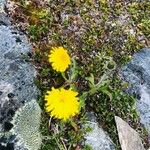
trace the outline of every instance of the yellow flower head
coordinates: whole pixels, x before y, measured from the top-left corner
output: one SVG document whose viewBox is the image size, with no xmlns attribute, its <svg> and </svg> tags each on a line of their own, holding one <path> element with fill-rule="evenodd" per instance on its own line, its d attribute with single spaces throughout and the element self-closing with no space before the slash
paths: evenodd
<svg viewBox="0 0 150 150">
<path fill-rule="evenodd" d="M 47 112 L 51 114 L 50 115 L 55 117 L 56 118 L 66 120 L 70 118 L 71 117 L 75 116 L 79 111 L 79 101 L 78 103 L 79 98 L 75 96 L 79 95 L 78 94 L 77 92 L 70 90 L 72 89 L 67 90 L 63 88 L 59 89 L 52 88 L 52 90 L 47 92 L 46 96 L 45 94 L 45 99 L 47 102 L 45 106 Z"/>
<path fill-rule="evenodd" d="M 71 63 L 71 61 L 66 49 L 65 49 L 62 47 L 53 47 L 51 52 L 49 56 L 49 62 L 53 64 L 52 65 L 53 69 L 57 71 L 64 72 L 68 67 Z"/>
</svg>

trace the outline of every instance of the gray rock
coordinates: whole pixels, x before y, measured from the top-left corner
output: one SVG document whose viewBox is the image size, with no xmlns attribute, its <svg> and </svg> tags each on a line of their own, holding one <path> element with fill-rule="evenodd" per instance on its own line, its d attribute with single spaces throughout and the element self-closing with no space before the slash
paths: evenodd
<svg viewBox="0 0 150 150">
<path fill-rule="evenodd" d="M 10 134 L 9 132 L 13 127 L 14 129 L 14 124 L 11 122 L 13 117 L 18 109 L 23 106 L 25 105 L 33 99 L 37 99 L 39 92 L 37 88 L 34 83 L 34 77 L 36 76 L 36 72 L 34 66 L 30 63 L 26 61 L 25 61 L 24 57 L 28 57 L 29 58 L 28 54 L 30 54 L 32 48 L 30 44 L 28 42 L 27 37 L 20 32 L 15 29 L 10 24 L 9 18 L 8 18 L 6 13 L 4 12 L 4 8 L 6 4 L 5 0 L 0 0 L 0 55 L 0 149 L 5 149 L 9 147 L 9 149 L 22 150 L 26 150 L 25 146 L 21 146 L 17 149 L 16 145 L 18 139 L 16 139 L 16 135 Z M 4 135 L 3 133 L 5 133 L 5 137 Z"/>
<path fill-rule="evenodd" d="M 110 138 L 104 130 L 100 127 L 99 127 L 98 123 L 97 123 L 95 118 L 93 114 L 88 114 L 89 118 L 89 120 L 86 125 L 86 126 L 91 128 L 92 130 L 92 131 L 86 134 L 85 137 L 86 140 L 85 143 L 86 144 L 92 147 L 93 150 L 115 150 L 114 145 Z"/>
<path fill-rule="evenodd" d="M 5 13 L 4 8 L 6 4 L 6 0 L 0 0 L 0 13 L 4 13 L 4 11 Z"/>
<path fill-rule="evenodd" d="M 142 49 L 139 53 L 137 53 L 133 56 L 133 60 L 126 65 L 122 70 L 122 74 L 121 72 L 123 79 L 124 79 L 128 82 L 129 82 L 130 87 L 129 88 L 127 91 L 128 92 L 131 94 L 133 94 L 137 97 L 137 101 L 136 105 L 140 116 L 141 122 L 147 129 L 150 136 L 150 48 L 144 48 L 146 49 Z"/>
<path fill-rule="evenodd" d="M 5 112 L 9 111 L 11 107 L 14 110 L 18 108 L 28 101 L 32 99 L 36 99 L 38 94 L 38 90 L 34 84 L 34 77 L 36 76 L 36 72 L 33 66 L 25 61 L 23 58 L 24 55 L 27 55 L 28 52 L 30 52 L 31 48 L 27 41 L 26 37 L 23 35 L 21 35 L 10 27 L 5 26 L 1 25 L 3 26 L 0 26 L 0 37 L 1 41 L 0 46 L 0 71 L 1 69 L 0 76 L 0 98 L 1 104 L 0 102 L 0 107 L 2 111 L 0 113 L 0 118 L 2 118 L 3 122 L 10 120 L 7 116 L 7 114 L 4 115 L 3 108 Z M 19 43 L 17 40 L 15 39 L 19 39 Z"/>
<path fill-rule="evenodd" d="M 0 25 L 5 25 L 6 26 L 11 25 L 10 19 L 8 19 L 7 15 L 4 13 L 0 13 Z"/>
<path fill-rule="evenodd" d="M 142 142 L 140 138 L 140 137 L 137 132 L 133 129 L 124 121 L 119 117 L 115 116 L 115 119 L 117 127 L 119 138 L 119 139 L 121 146 L 122 150 L 145 150 L 142 144 Z"/>
</svg>

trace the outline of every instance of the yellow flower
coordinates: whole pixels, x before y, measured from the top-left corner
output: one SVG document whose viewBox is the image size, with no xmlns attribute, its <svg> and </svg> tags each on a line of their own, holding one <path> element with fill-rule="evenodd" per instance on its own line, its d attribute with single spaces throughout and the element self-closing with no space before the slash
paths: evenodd
<svg viewBox="0 0 150 150">
<path fill-rule="evenodd" d="M 53 64 L 52 65 L 53 69 L 57 71 L 64 72 L 68 67 L 71 63 L 71 61 L 66 49 L 65 49 L 62 47 L 52 47 L 52 50 L 49 56 L 49 62 Z"/>
<path fill-rule="evenodd" d="M 79 111 L 79 101 L 78 103 L 79 98 L 75 96 L 79 95 L 78 94 L 77 92 L 70 90 L 72 89 L 67 90 L 63 88 L 59 89 L 52 88 L 52 90 L 47 92 L 46 96 L 45 94 L 45 99 L 47 102 L 45 106 L 46 111 L 52 116 L 54 116 L 56 118 L 66 120 L 70 118 L 71 117 L 75 116 Z"/>
</svg>

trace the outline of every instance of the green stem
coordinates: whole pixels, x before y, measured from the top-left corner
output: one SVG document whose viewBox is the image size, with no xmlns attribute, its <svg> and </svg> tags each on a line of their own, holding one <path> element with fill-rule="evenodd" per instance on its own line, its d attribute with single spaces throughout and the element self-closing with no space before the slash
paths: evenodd
<svg viewBox="0 0 150 150">
<path fill-rule="evenodd" d="M 68 79 L 66 77 L 64 72 L 61 72 L 62 77 L 66 80 L 65 81 L 69 82 L 68 81 Z"/>
</svg>

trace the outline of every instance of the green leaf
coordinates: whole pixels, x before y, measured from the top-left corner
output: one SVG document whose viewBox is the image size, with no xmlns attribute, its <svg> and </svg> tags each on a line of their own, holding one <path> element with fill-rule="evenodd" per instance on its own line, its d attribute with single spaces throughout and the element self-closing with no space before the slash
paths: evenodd
<svg viewBox="0 0 150 150">
<path fill-rule="evenodd" d="M 73 62 L 71 69 L 71 73 L 70 80 L 72 81 L 77 77 L 78 73 L 77 65 L 75 60 L 76 59 L 72 58 L 72 62 Z"/>
<path fill-rule="evenodd" d="M 85 108 L 85 101 L 88 94 L 88 92 L 83 92 L 83 93 L 80 97 L 80 109 L 83 108 Z"/>
<path fill-rule="evenodd" d="M 90 82 L 90 88 L 91 88 L 95 87 L 94 80 L 94 76 L 91 72 L 90 77 L 86 77 L 85 79 Z"/>
</svg>

